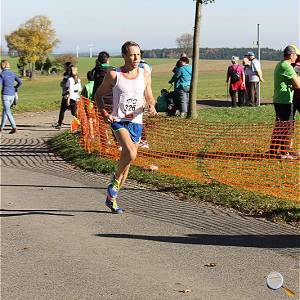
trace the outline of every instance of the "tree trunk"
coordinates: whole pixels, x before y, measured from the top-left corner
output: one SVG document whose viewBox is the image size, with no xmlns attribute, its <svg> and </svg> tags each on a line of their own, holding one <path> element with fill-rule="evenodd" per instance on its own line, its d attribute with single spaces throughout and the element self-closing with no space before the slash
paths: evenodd
<svg viewBox="0 0 300 300">
<path fill-rule="evenodd" d="M 29 75 L 30 80 L 34 79 L 35 77 L 35 62 L 32 62 L 31 64 L 30 77 Z"/>
<path fill-rule="evenodd" d="M 197 118 L 197 103 L 196 105 L 198 77 L 199 67 L 200 35 L 200 27 L 202 12 L 202 7 L 203 1 L 201 0 L 196 0 L 195 22 L 193 40 L 193 52 L 192 73 L 192 77 L 190 90 L 189 109 L 189 117 L 195 119 Z"/>
</svg>

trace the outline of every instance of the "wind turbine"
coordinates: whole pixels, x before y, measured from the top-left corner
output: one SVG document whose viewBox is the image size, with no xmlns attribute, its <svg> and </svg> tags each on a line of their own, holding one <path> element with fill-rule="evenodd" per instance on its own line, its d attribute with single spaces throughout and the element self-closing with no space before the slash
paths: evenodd
<svg viewBox="0 0 300 300">
<path fill-rule="evenodd" d="M 88 44 L 90 54 L 90 58 L 92 58 L 92 49 L 94 45 L 92 44 L 94 43 L 89 43 L 91 44 Z"/>
<path fill-rule="evenodd" d="M 79 46 L 77 44 L 76 49 L 76 56 L 78 59 L 79 55 Z"/>
</svg>

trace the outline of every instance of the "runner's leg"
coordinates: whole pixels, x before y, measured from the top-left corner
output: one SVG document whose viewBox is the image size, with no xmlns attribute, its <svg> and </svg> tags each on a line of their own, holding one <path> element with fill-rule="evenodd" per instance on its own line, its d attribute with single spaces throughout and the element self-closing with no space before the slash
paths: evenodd
<svg viewBox="0 0 300 300">
<path fill-rule="evenodd" d="M 126 179 L 129 170 L 130 164 L 133 160 L 134 161 L 137 155 L 137 150 L 138 144 L 134 144 L 127 129 L 123 128 L 122 128 L 117 131 L 114 132 L 116 138 L 119 144 L 122 148 L 121 155 L 116 173 L 115 172 L 115 177 L 118 181 L 123 183 Z"/>
</svg>

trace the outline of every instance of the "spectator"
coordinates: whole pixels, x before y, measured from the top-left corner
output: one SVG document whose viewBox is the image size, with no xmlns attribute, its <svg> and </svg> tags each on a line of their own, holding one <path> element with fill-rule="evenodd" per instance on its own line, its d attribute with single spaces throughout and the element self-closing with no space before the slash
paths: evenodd
<svg viewBox="0 0 300 300">
<path fill-rule="evenodd" d="M 277 156 L 277 152 L 280 146 L 281 154 L 281 158 L 285 158 L 292 159 L 293 157 L 290 151 L 291 145 L 291 141 L 290 137 L 293 130 L 293 115 L 292 104 L 294 92 L 293 87 L 296 89 L 300 89 L 300 80 L 291 64 L 296 62 L 298 52 L 300 55 L 300 51 L 294 46 L 288 46 L 284 49 L 283 54 L 284 58 L 276 66 L 274 72 L 274 94 L 273 99 L 276 118 L 275 126 L 273 130 L 269 154 L 273 156 Z"/>
<path fill-rule="evenodd" d="M 155 108 L 157 112 L 167 112 L 168 108 L 169 94 L 166 88 L 161 90 L 161 95 L 157 97 L 156 104 L 155 103 Z"/>
<path fill-rule="evenodd" d="M 91 70 L 94 81 L 93 93 L 92 97 L 94 98 L 94 96 L 97 90 L 102 83 L 107 72 L 113 68 L 110 64 L 109 60 L 110 56 L 108 52 L 104 51 L 100 51 L 102 52 L 99 52 L 95 67 Z M 110 95 L 105 95 L 105 97 L 104 101 L 106 105 L 112 105 L 112 94 L 108 94 Z"/>
<path fill-rule="evenodd" d="M 176 69 L 180 67 L 181 61 L 180 63 L 180 58 L 185 57 L 189 58 L 188 57 L 187 54 L 183 52 L 184 53 L 181 53 L 178 61 L 177 61 L 175 66 L 172 71 L 174 74 L 176 71 Z"/>
<path fill-rule="evenodd" d="M 13 134 L 17 132 L 16 124 L 13 115 L 11 111 L 11 107 L 15 99 L 15 96 L 18 90 L 22 83 L 21 79 L 13 72 L 10 69 L 10 63 L 6 60 L 1 60 L 1 69 L 2 71 L 0 75 L 0 83 L 2 86 L 2 106 L 3 108 L 1 126 L 0 130 L 1 132 L 4 128 L 8 119 L 10 123 L 12 128 L 9 134 Z M 14 86 L 15 81 L 18 83 Z"/>
<path fill-rule="evenodd" d="M 169 82 L 170 84 L 174 83 L 174 88 L 175 96 L 179 105 L 180 112 L 180 116 L 184 118 L 187 114 L 188 110 L 188 106 L 189 96 L 190 86 L 192 74 L 192 68 L 190 64 L 189 66 L 189 59 L 186 57 L 181 57 L 179 61 L 180 61 L 178 69 L 177 67 L 173 76 Z"/>
<path fill-rule="evenodd" d="M 293 110 L 293 121 L 295 118 L 296 112 L 300 113 L 300 89 L 295 88 L 294 90 L 293 103 L 292 102 Z M 297 58 L 295 62 L 295 63 L 290 64 L 294 67 L 295 73 L 296 71 L 297 76 L 300 76 L 300 52 L 297 48 L 296 46 L 292 45 L 296 50 Z M 293 155 L 296 156 L 300 157 L 300 153 L 299 144 L 294 151 Z M 291 146 L 292 148 L 292 144 L 291 142 Z"/>
<path fill-rule="evenodd" d="M 109 53 L 105 51 L 100 51 L 102 52 L 99 52 L 95 67 L 91 70 L 92 74 L 94 78 L 94 84 L 92 98 L 93 102 L 95 99 L 95 95 L 97 91 L 97 90 L 101 85 L 106 75 L 109 71 L 114 69 L 110 64 L 110 57 Z M 107 151 L 107 148 L 109 143 L 108 138 L 108 134 L 106 128 L 106 126 L 102 126 L 105 124 L 100 124 L 99 128 L 100 132 L 100 141 L 101 145 L 105 150 L 103 151 Z M 110 90 L 108 94 L 103 96 L 103 102 L 105 106 L 106 111 L 110 113 L 112 112 L 112 93 Z"/>
<path fill-rule="evenodd" d="M 293 101 L 293 120 L 295 117 L 295 115 L 297 111 L 300 112 L 300 89 L 296 88 L 295 88 L 294 92 Z M 300 50 L 294 45 L 290 45 L 296 49 L 297 58 L 295 62 L 295 63 L 290 64 L 294 67 L 295 73 L 296 71 L 297 76 L 300 76 Z"/>
<path fill-rule="evenodd" d="M 239 58 L 235 56 L 232 56 L 231 61 L 232 65 L 229 66 L 227 70 L 227 76 L 226 80 L 227 84 L 230 80 L 229 88 L 229 92 L 231 97 L 232 104 L 232 108 L 237 106 L 237 99 L 238 101 L 239 106 L 240 106 L 244 105 L 244 101 L 245 81 L 245 77 L 244 68 L 239 64 L 238 63 Z"/>
<path fill-rule="evenodd" d="M 261 65 L 259 61 L 255 58 L 255 53 L 251 51 L 247 53 L 247 56 L 251 63 L 250 65 L 251 69 L 251 73 L 249 74 L 250 88 L 250 100 L 249 102 L 250 106 L 256 106 L 258 105 L 259 81 L 264 82 L 262 75 Z"/>
<path fill-rule="evenodd" d="M 92 70 L 87 72 L 87 77 L 88 83 L 84 85 L 81 95 L 91 100 L 93 95 L 94 79 Z"/>
<path fill-rule="evenodd" d="M 244 100 L 244 104 L 248 106 L 250 106 L 250 102 L 251 88 L 250 81 L 251 67 L 251 63 L 246 54 L 243 59 L 243 64 L 245 76 L 245 83 Z"/>
<path fill-rule="evenodd" d="M 141 60 L 139 64 L 139 67 L 144 69 L 150 73 L 152 72 L 152 68 L 151 65 L 144 60 L 144 52 L 145 51 L 141 50 Z"/>
<path fill-rule="evenodd" d="M 65 110 L 67 98 L 68 96 L 68 88 L 67 90 L 66 85 L 68 78 L 69 78 L 71 73 L 71 69 L 73 66 L 71 62 L 66 62 L 64 65 L 64 71 L 63 78 L 60 83 L 60 86 L 62 90 L 62 96 L 60 109 L 59 116 L 61 115 L 62 110 Z M 55 123 L 52 126 L 57 129 L 60 129 L 62 124 L 59 125 L 59 121 Z"/>
<path fill-rule="evenodd" d="M 65 111 L 70 108 L 72 116 L 76 117 L 77 107 L 76 109 L 77 101 L 79 100 L 81 89 L 81 82 L 79 77 L 77 68 L 73 66 L 72 66 L 68 68 L 68 72 L 69 72 L 67 76 L 69 76 L 65 85 L 64 99 L 63 99 L 59 115 L 59 119 L 57 125 L 54 127 L 57 129 L 61 129 L 62 124 L 64 117 Z"/>
</svg>

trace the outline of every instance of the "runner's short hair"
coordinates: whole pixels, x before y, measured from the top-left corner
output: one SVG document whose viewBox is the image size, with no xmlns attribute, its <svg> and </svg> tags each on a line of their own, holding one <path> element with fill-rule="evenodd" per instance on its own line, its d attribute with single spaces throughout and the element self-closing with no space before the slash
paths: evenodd
<svg viewBox="0 0 300 300">
<path fill-rule="evenodd" d="M 129 49 L 129 47 L 135 46 L 140 48 L 139 44 L 133 41 L 127 41 L 122 45 L 121 50 L 122 55 L 126 55 L 128 53 Z"/>
</svg>

